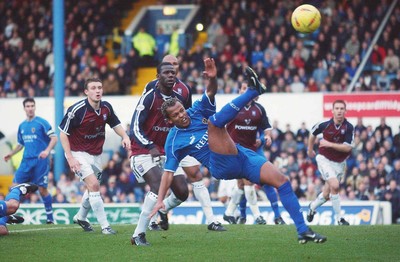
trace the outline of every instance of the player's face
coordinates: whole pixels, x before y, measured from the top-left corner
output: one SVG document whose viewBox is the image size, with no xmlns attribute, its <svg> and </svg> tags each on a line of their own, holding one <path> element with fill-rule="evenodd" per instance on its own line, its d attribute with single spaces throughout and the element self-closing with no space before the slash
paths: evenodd
<svg viewBox="0 0 400 262">
<path fill-rule="evenodd" d="M 344 121 L 346 111 L 345 104 L 341 103 L 335 103 L 333 107 L 332 114 L 333 112 L 333 117 L 335 121 L 336 122 L 340 123 Z"/>
<path fill-rule="evenodd" d="M 90 101 L 96 102 L 100 102 L 102 97 L 103 91 L 103 87 L 101 82 L 92 82 L 88 84 L 87 89 L 85 89 L 85 93 Z"/>
<path fill-rule="evenodd" d="M 31 119 L 32 118 L 35 116 L 35 112 L 36 106 L 35 108 L 35 103 L 31 102 L 26 102 L 24 107 L 25 113 L 26 111 L 26 116 Z"/>
<path fill-rule="evenodd" d="M 175 70 L 177 74 L 179 70 L 179 66 L 178 59 L 176 57 L 170 56 L 166 56 L 163 60 L 163 62 L 167 62 L 172 64 L 175 69 Z"/>
<path fill-rule="evenodd" d="M 176 72 L 175 68 L 171 65 L 163 65 L 160 72 L 158 75 L 159 84 L 164 87 L 169 89 L 173 89 L 172 88 L 175 83 Z"/>
<path fill-rule="evenodd" d="M 190 119 L 185 109 L 181 103 L 176 103 L 175 105 L 170 107 L 167 109 L 168 117 L 168 122 L 180 128 L 185 128 L 189 126 L 190 124 Z"/>
</svg>

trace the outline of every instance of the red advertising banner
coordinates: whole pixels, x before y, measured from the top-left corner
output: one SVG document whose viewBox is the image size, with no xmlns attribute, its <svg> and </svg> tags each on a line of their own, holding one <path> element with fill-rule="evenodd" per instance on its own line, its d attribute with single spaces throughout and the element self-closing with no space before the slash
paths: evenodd
<svg viewBox="0 0 400 262">
<path fill-rule="evenodd" d="M 400 117 L 400 93 L 360 93 L 356 94 L 324 94 L 323 99 L 323 116 L 328 118 L 332 116 L 332 103 L 336 100 L 340 99 L 345 101 L 347 110 L 346 117 Z"/>
</svg>

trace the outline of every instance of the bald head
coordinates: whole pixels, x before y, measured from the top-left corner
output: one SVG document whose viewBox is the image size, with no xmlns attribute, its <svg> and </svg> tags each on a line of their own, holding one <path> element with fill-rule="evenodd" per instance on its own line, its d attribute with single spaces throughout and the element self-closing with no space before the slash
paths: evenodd
<svg viewBox="0 0 400 262">
<path fill-rule="evenodd" d="M 179 70 L 179 65 L 178 60 L 175 56 L 171 55 L 167 55 L 163 58 L 162 62 L 164 62 L 171 63 L 174 67 L 176 71 L 177 74 Z"/>
</svg>

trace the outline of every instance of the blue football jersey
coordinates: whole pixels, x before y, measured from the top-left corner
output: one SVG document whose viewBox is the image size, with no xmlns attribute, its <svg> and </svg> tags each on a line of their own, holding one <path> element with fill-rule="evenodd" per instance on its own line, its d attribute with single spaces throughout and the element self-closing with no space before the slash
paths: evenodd
<svg viewBox="0 0 400 262">
<path fill-rule="evenodd" d="M 46 149 L 50 141 L 50 136 L 56 136 L 50 124 L 44 119 L 37 116 L 30 121 L 26 120 L 20 124 L 18 131 L 18 143 L 25 147 L 23 158 L 37 158 L 42 151 Z"/>
<path fill-rule="evenodd" d="M 188 128 L 183 128 L 173 127 L 168 134 L 165 146 L 166 158 L 166 162 L 164 168 L 165 170 L 175 172 L 180 162 L 185 156 L 189 155 L 195 158 L 205 166 L 209 166 L 209 160 L 210 152 L 208 144 L 208 118 L 216 112 L 215 102 L 209 100 L 208 96 L 205 93 L 201 98 L 194 103 L 192 107 L 187 110 L 187 112 L 191 120 L 191 122 Z"/>
</svg>

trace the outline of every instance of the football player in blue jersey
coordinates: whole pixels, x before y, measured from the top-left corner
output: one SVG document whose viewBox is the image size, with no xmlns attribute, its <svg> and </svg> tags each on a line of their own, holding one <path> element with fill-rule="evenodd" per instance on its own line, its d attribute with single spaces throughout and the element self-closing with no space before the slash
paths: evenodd
<svg viewBox="0 0 400 262">
<path fill-rule="evenodd" d="M 312 129 L 310 133 L 308 145 L 308 156 L 312 158 L 316 156 L 316 159 L 322 179 L 326 182 L 321 193 L 317 197 L 314 201 L 310 203 L 309 210 L 307 214 L 307 219 L 310 223 L 314 217 L 316 208 L 322 205 L 330 199 L 332 201 L 332 205 L 336 219 L 338 225 L 342 225 L 346 226 L 350 224 L 342 217 L 339 195 L 339 191 L 340 181 L 345 174 L 346 160 L 351 153 L 354 136 L 354 128 L 352 124 L 348 122 L 345 117 L 346 109 L 346 103 L 342 100 L 333 101 L 332 110 L 333 117 L 331 119 L 317 123 Z M 323 134 L 323 138 L 319 142 L 319 152 L 317 156 L 314 150 L 314 146 L 316 139 L 319 134 Z"/>
<path fill-rule="evenodd" d="M 20 216 L 14 214 L 18 209 L 20 204 L 21 198 L 29 193 L 35 192 L 39 188 L 35 184 L 29 183 L 23 183 L 15 186 L 10 189 L 10 191 L 5 198 L 5 200 L 0 200 L 0 235 L 8 235 L 8 230 L 5 224 L 18 224 L 24 222 L 24 218 Z"/>
<path fill-rule="evenodd" d="M 35 115 L 36 106 L 34 98 L 26 98 L 23 102 L 23 104 L 27 119 L 19 125 L 17 137 L 18 137 L 18 145 L 9 153 L 4 158 L 5 161 L 10 160 L 12 156 L 24 148 L 23 158 L 12 182 L 16 184 L 31 182 L 39 186 L 39 191 L 45 207 L 47 218 L 47 224 L 54 224 L 52 205 L 52 197 L 47 190 L 48 184 L 48 175 L 50 168 L 50 161 L 48 157 L 51 151 L 57 143 L 57 138 L 50 124 L 44 119 Z"/>
<path fill-rule="evenodd" d="M 256 74 L 250 67 L 246 68 L 249 87 L 246 92 L 242 94 L 223 107 L 220 111 L 216 113 L 215 96 L 217 89 L 217 72 L 214 60 L 209 58 L 204 60 L 205 66 L 204 76 L 208 79 L 206 91 L 201 98 L 194 103 L 192 107 L 186 111 L 179 100 L 172 98 L 164 102 L 161 109 L 163 114 L 168 121 L 176 126 L 170 130 L 165 146 L 166 161 L 158 195 L 157 204 L 150 215 L 154 215 L 158 210 L 164 208 L 163 200 L 169 188 L 175 171 L 178 167 L 180 160 L 187 155 L 191 155 L 208 168 L 212 176 L 218 179 L 234 179 L 245 178 L 253 183 L 262 184 L 268 184 L 277 188 L 282 204 L 291 216 L 296 226 L 299 243 L 303 244 L 312 241 L 318 243 L 325 242 L 327 238 L 312 231 L 305 223 L 298 200 L 294 193 L 287 177 L 283 174 L 270 162 L 253 151 L 234 143 L 226 129 L 225 125 L 235 118 L 239 111 L 253 99 L 266 91 L 266 87 L 260 83 Z"/>
</svg>

